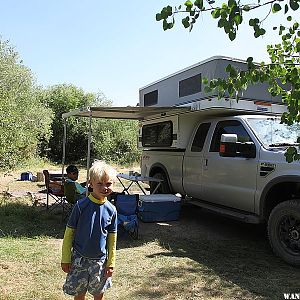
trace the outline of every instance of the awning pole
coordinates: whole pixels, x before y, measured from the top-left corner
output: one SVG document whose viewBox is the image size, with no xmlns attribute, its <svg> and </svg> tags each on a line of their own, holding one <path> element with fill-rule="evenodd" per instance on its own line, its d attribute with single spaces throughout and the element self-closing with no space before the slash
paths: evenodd
<svg viewBox="0 0 300 300">
<path fill-rule="evenodd" d="M 64 180 L 64 168 L 65 164 L 66 148 L 67 131 L 67 127 L 66 118 L 64 118 L 63 121 L 63 143 L 62 148 L 63 148 L 62 165 L 62 180 Z"/>
<path fill-rule="evenodd" d="M 89 173 L 90 161 L 91 143 L 92 131 L 92 111 L 90 111 L 89 114 L 89 126 L 88 137 L 88 141 L 87 158 L 87 169 L 86 186 L 88 187 Z M 87 187 L 86 192 L 86 196 L 88 196 L 88 189 Z"/>
</svg>

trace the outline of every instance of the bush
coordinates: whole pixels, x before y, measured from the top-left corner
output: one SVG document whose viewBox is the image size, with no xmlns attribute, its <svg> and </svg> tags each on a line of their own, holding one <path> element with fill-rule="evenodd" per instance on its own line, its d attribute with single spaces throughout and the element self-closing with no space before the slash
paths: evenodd
<svg viewBox="0 0 300 300">
<path fill-rule="evenodd" d="M 31 71 L 27 68 L 19 61 L 18 54 L 8 43 L 0 40 L 0 137 L 0 169 L 10 169 L 15 167 L 21 162 L 27 159 L 37 156 L 39 149 L 40 140 L 49 140 L 51 134 L 50 127 L 52 116 L 52 111 L 44 107 L 40 100 L 40 89 L 35 85 Z"/>
</svg>

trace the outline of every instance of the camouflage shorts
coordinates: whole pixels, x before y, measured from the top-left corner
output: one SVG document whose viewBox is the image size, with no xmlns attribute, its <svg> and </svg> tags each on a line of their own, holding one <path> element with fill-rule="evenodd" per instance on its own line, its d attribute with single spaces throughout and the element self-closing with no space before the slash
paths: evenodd
<svg viewBox="0 0 300 300">
<path fill-rule="evenodd" d="M 76 252 L 74 250 L 72 257 L 71 270 L 67 275 L 65 283 L 63 286 L 63 290 L 66 294 L 74 296 L 88 292 L 93 295 L 97 295 L 105 292 L 112 284 L 111 277 L 106 279 L 104 276 L 105 260 L 95 260 L 82 257 Z"/>
</svg>

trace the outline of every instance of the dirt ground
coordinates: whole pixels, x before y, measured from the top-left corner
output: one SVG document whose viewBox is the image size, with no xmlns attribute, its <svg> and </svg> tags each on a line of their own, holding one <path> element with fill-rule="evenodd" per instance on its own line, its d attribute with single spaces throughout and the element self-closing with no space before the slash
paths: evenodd
<svg viewBox="0 0 300 300">
<path fill-rule="evenodd" d="M 197 238 L 207 240 L 223 240 L 256 239 L 265 239 L 265 229 L 261 226 L 254 226 L 249 224 L 245 224 L 217 215 L 195 206 L 187 205 L 183 205 L 179 220 L 171 222 L 145 223 L 141 222 L 141 230 L 145 235 L 156 236 L 156 233 L 162 229 L 166 232 L 172 232 L 173 235 L 179 237 L 187 232 L 193 238 Z M 44 182 L 20 181 L 21 173 L 14 172 L 12 173 L 0 173 L 0 194 L 12 197 L 22 197 L 26 196 L 31 197 L 33 205 L 46 206 L 46 188 Z M 81 170 L 78 182 L 82 182 L 86 180 L 86 172 Z M 122 187 L 118 182 L 115 186 L 115 191 L 118 192 L 122 191 Z M 130 191 L 134 193 L 139 193 L 139 190 L 134 187 Z M 59 169 L 54 169 L 50 172 L 59 172 Z M 125 169 L 119 171 L 125 173 L 129 171 Z M 51 198 L 50 203 L 51 206 Z"/>
</svg>

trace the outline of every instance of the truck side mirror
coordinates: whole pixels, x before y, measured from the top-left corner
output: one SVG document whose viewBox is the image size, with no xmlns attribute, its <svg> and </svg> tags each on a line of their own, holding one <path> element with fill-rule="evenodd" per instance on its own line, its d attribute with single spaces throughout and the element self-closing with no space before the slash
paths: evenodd
<svg viewBox="0 0 300 300">
<path fill-rule="evenodd" d="M 237 155 L 237 151 L 236 147 L 237 143 L 237 135 L 235 134 L 222 134 L 221 136 L 220 147 L 219 152 L 220 156 L 227 157 L 236 157 Z"/>
<path fill-rule="evenodd" d="M 252 142 L 248 142 L 242 143 L 237 141 L 237 135 L 235 134 L 222 134 L 221 137 L 219 153 L 221 157 L 236 157 L 255 158 L 256 156 L 256 151 L 255 144 Z"/>
</svg>

